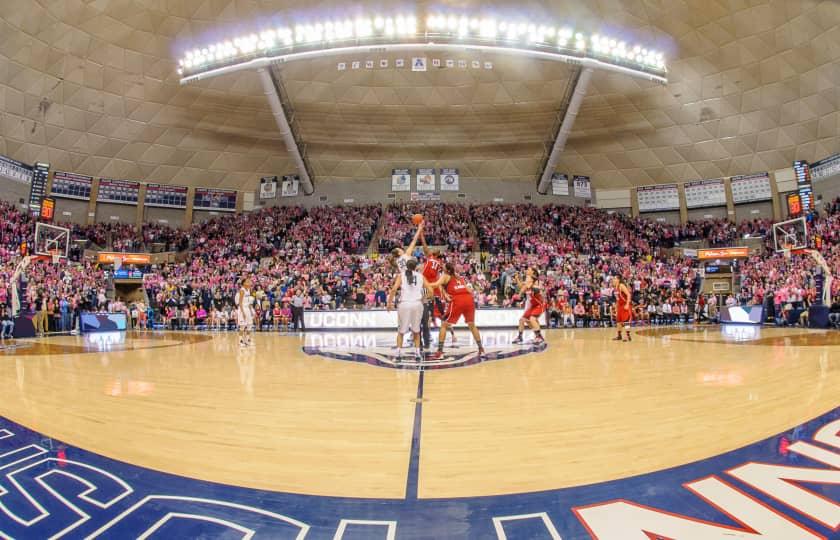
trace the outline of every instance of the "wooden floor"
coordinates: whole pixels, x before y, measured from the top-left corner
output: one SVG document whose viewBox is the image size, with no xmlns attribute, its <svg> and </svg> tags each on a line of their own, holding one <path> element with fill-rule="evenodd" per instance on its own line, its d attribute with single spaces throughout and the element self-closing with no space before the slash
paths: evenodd
<svg viewBox="0 0 840 540">
<path fill-rule="evenodd" d="M 614 343 L 609 330 L 559 330 L 547 332 L 548 348 L 542 352 L 467 367 L 424 372 L 417 489 L 420 498 L 458 497 L 537 491 L 615 479 L 708 458 L 773 435 L 840 405 L 840 333 L 766 328 L 759 338 L 741 342 L 712 326 L 707 329 L 662 329 L 637 332 L 633 343 Z M 133 464 L 200 479 L 287 492 L 355 497 L 398 498 L 405 497 L 420 372 L 380 367 L 302 354 L 303 337 L 258 333 L 253 349 L 239 349 L 235 334 L 147 333 L 129 334 L 124 343 L 100 344 L 69 336 L 36 340 L 31 347 L 0 352 L 0 415 L 64 442 Z"/>
</svg>

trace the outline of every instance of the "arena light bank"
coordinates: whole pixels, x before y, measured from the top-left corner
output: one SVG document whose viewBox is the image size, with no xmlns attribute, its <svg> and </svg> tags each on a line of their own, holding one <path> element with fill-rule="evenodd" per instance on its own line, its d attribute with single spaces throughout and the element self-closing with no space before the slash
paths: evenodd
<svg viewBox="0 0 840 540">
<path fill-rule="evenodd" d="M 289 23 L 195 47 L 188 50 L 179 58 L 177 70 L 182 84 L 236 71 L 265 67 L 273 63 L 336 55 L 409 51 L 462 51 L 467 50 L 526 56 L 617 72 L 663 84 L 667 83 L 667 69 L 664 54 L 647 46 L 562 25 L 551 24 L 544 20 L 539 23 L 520 17 L 505 18 L 436 12 L 428 14 L 423 21 L 413 14 L 381 15 L 328 19 L 303 24 Z"/>
</svg>

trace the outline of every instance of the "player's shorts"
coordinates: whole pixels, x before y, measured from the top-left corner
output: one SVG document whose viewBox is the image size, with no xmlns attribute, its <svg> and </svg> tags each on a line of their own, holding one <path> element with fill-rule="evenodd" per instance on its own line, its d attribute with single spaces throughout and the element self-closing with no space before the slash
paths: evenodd
<svg viewBox="0 0 840 540">
<path fill-rule="evenodd" d="M 463 315 L 466 324 L 474 323 L 475 317 L 475 304 L 471 295 L 457 295 L 452 297 L 445 314 L 446 322 L 453 325 L 457 323 Z"/>
<path fill-rule="evenodd" d="M 617 322 L 624 323 L 630 322 L 632 319 L 632 310 L 621 308 L 623 309 L 617 309 L 616 314 L 616 318 Z"/>
<path fill-rule="evenodd" d="M 523 318 L 528 319 L 535 317 L 537 318 L 544 313 L 546 307 L 542 304 L 533 305 L 528 307 L 523 314 Z"/>
<path fill-rule="evenodd" d="M 404 334 L 410 331 L 416 333 L 420 333 L 423 311 L 423 303 L 419 301 L 413 302 L 401 302 L 398 306 L 397 312 L 398 314 L 398 333 Z"/>
<path fill-rule="evenodd" d="M 246 311 L 244 317 L 237 309 L 237 324 L 239 328 L 245 330 L 249 329 L 254 326 L 254 313 Z"/>
</svg>

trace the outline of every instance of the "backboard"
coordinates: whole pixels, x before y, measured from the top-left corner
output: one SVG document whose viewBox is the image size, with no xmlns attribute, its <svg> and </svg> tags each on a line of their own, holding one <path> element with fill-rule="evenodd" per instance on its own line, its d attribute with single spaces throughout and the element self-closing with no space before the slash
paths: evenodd
<svg viewBox="0 0 840 540">
<path fill-rule="evenodd" d="M 806 221 L 804 217 L 794 219 L 777 223 L 773 225 L 773 232 L 774 248 L 777 253 L 784 253 L 788 254 L 795 251 L 809 248 L 808 241 L 808 233 Z"/>
<path fill-rule="evenodd" d="M 54 257 L 67 258 L 69 253 L 70 235 L 70 230 L 66 228 L 48 224 L 46 223 L 36 222 L 33 250 L 34 254 L 43 257 Z"/>
</svg>

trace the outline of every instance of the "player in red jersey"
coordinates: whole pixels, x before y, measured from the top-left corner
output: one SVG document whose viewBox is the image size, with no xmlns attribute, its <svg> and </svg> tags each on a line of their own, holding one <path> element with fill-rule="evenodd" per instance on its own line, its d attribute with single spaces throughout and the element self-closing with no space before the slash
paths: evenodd
<svg viewBox="0 0 840 540">
<path fill-rule="evenodd" d="M 540 343 L 545 342 L 540 329 L 539 317 L 545 312 L 546 306 L 546 301 L 540 286 L 539 280 L 539 271 L 532 267 L 526 269 L 526 280 L 523 282 L 517 278 L 516 281 L 521 293 L 526 294 L 526 298 L 525 311 L 519 321 L 518 336 L 514 339 L 512 343 L 517 344 L 523 343 L 523 331 L 527 323 L 535 333 L 534 343 Z"/>
<path fill-rule="evenodd" d="M 463 317 L 469 328 L 478 346 L 478 355 L 482 357 L 485 353 L 483 348 L 479 331 L 475 324 L 475 303 L 471 289 L 463 277 L 457 276 L 454 267 L 451 263 L 445 263 L 445 273 L 435 282 L 430 284 L 430 288 L 444 287 L 444 296 L 449 298 L 449 303 L 445 319 L 441 326 L 437 353 L 431 358 L 436 359 L 443 359 L 443 350 L 447 329 L 459 321 Z"/>
<path fill-rule="evenodd" d="M 428 349 L 431 345 L 431 332 L 430 323 L 432 319 L 442 319 L 445 308 L 440 287 L 432 289 L 433 297 L 424 303 L 424 307 L 422 323 L 422 328 L 423 348 Z M 422 273 L 427 282 L 431 284 L 437 281 L 440 277 L 444 269 L 441 253 L 438 249 L 430 249 L 427 244 L 424 234 L 421 233 L 420 238 L 426 260 L 423 266 Z M 452 337 L 452 344 L 456 344 L 456 338 L 454 328 L 450 326 L 450 330 Z"/>
<path fill-rule="evenodd" d="M 629 289 L 620 277 L 615 277 L 611 282 L 617 298 L 616 303 L 616 323 L 618 331 L 617 336 L 613 339 L 616 341 L 631 341 L 631 334 L 628 326 L 632 320 L 632 315 L 631 294 Z M 622 339 L 622 329 L 626 330 L 626 339 Z"/>
</svg>

